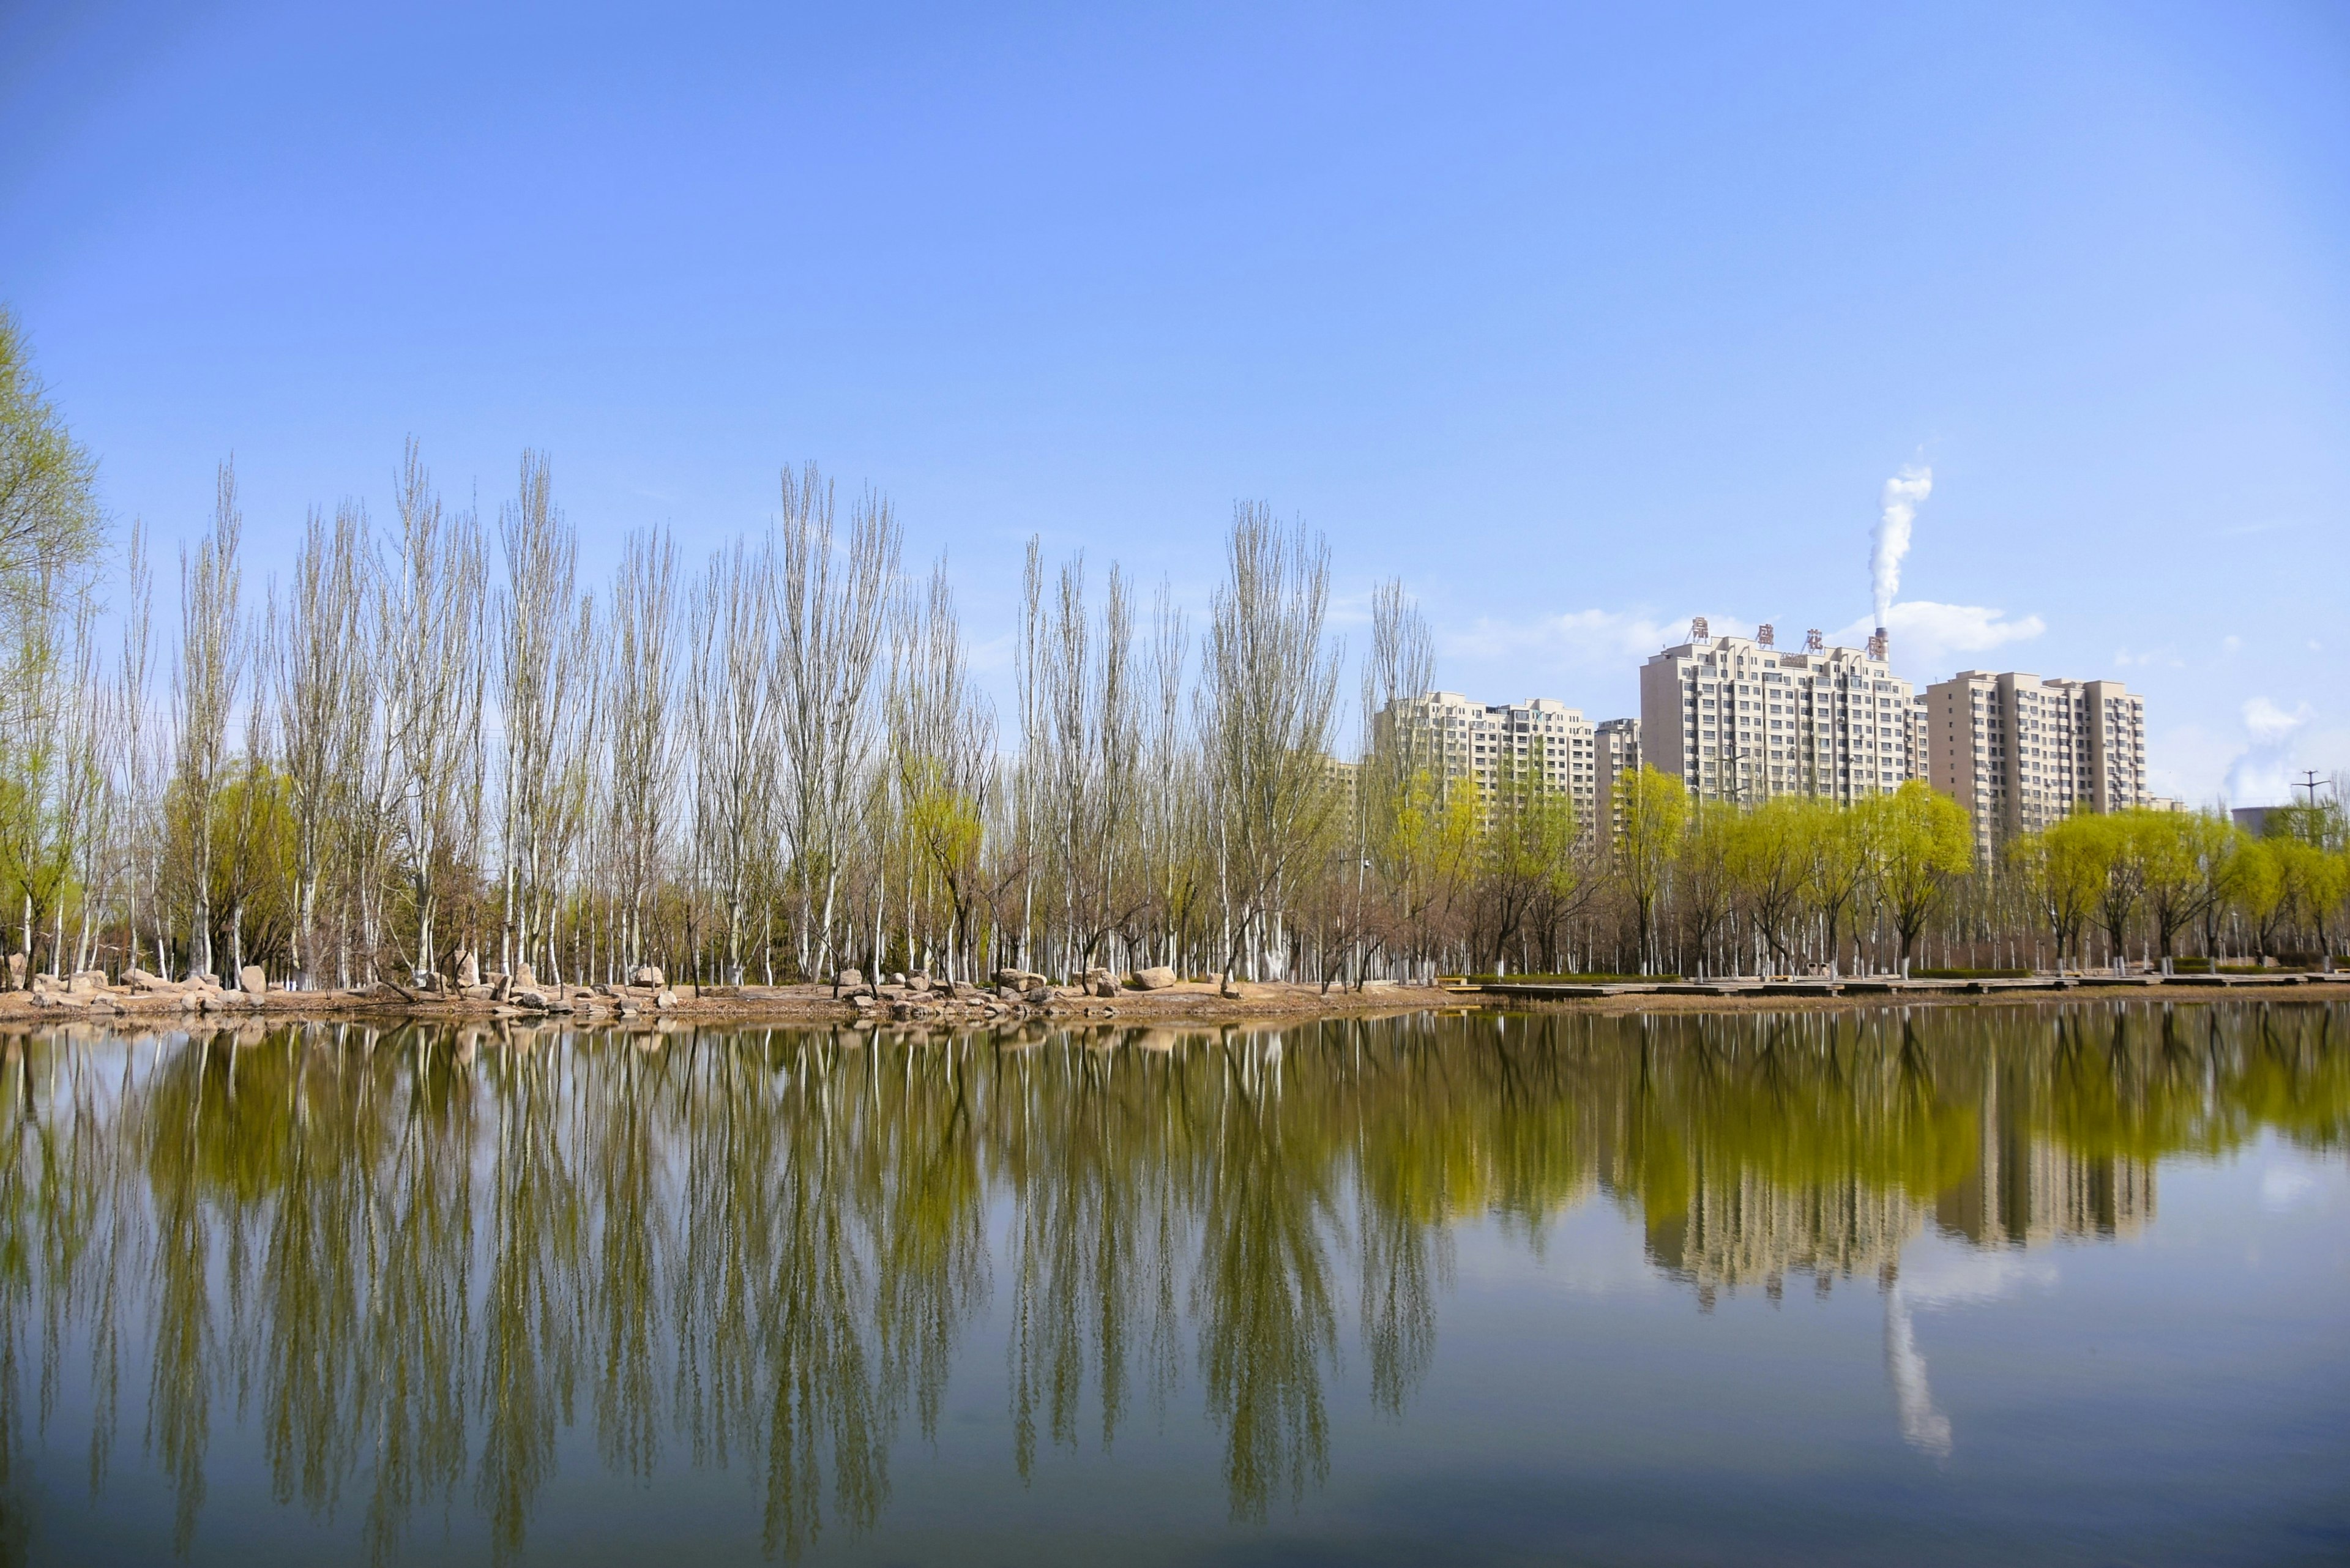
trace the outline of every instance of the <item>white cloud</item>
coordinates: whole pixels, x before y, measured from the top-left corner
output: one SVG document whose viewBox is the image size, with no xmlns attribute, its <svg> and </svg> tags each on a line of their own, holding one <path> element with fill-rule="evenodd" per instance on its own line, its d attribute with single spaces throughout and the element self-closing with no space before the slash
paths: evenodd
<svg viewBox="0 0 2350 1568">
<path fill-rule="evenodd" d="M 2047 628 L 2036 614 L 2010 620 L 2003 610 L 1993 607 L 1915 600 L 1895 603 L 1887 613 L 1887 628 L 1896 658 L 1908 669 L 1930 670 L 1933 680 L 1948 675 L 1958 657 L 1981 654 L 2040 637 Z M 1829 634 L 1831 643 L 1859 646 L 1873 628 L 1866 622 L 1857 622 Z"/>
<path fill-rule="evenodd" d="M 2301 768 L 2303 734 L 2314 714 L 2309 704 L 2302 701 L 2290 711 L 2265 696 L 2256 696 L 2244 702 L 2241 711 L 2245 742 L 2227 770 L 2224 787 L 2228 800 L 2238 805 L 2286 804 L 2292 797 L 2292 780 Z"/>
<path fill-rule="evenodd" d="M 1662 621 L 1642 615 L 1590 609 L 1563 613 L 1527 623 L 1482 618 L 1464 630 L 1438 632 L 1439 651 L 1445 656 L 1471 659 L 1539 659 L 1575 664 L 1615 663 L 1627 658 L 1643 659 L 1666 646 L 1684 640 L 1689 630 L 1686 621 Z M 1752 632 L 1752 623 L 1721 618 L 1717 631 Z"/>
<path fill-rule="evenodd" d="M 2306 1169 L 2294 1168 L 2274 1164 L 2263 1171 L 2261 1186 L 2262 1207 L 2272 1212 L 2288 1211 L 2314 1194 L 2317 1189 L 2317 1179 Z"/>
<path fill-rule="evenodd" d="M 2256 696 L 2244 703 L 2241 711 L 2244 725 L 2257 744 L 2272 744 L 2282 741 L 2312 718 L 2312 711 L 2305 701 L 2290 713 L 2264 696 Z"/>
<path fill-rule="evenodd" d="M 1901 1260 L 1900 1282 L 1912 1306 L 1939 1307 L 1994 1301 L 2014 1293 L 2027 1286 L 2045 1288 L 2055 1284 L 2058 1272 L 2053 1258 L 2003 1251 L 1985 1251 L 1939 1244 L 1911 1247 Z"/>
</svg>

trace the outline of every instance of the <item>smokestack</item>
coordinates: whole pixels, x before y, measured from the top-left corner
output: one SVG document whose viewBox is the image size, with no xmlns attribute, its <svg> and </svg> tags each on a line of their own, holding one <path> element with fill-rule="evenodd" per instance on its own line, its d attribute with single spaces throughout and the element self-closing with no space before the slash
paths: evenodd
<svg viewBox="0 0 2350 1568">
<path fill-rule="evenodd" d="M 1871 569 L 1875 621 L 1881 639 L 1898 587 L 1901 564 L 1909 547 L 1916 510 L 1929 496 L 1933 479 L 1929 467 L 1907 466 L 1885 483 L 1882 493 L 1880 519 L 1873 533 Z"/>
<path fill-rule="evenodd" d="M 1867 641 L 1866 650 L 1868 658 L 1879 661 L 1887 660 L 1889 645 L 1887 631 L 1884 626 L 1880 625 L 1876 628 L 1874 634 Z"/>
</svg>

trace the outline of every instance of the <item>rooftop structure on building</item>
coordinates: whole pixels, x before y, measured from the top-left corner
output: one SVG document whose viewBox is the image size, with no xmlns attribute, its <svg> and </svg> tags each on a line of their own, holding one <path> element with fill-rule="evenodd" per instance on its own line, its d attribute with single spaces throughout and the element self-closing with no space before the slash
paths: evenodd
<svg viewBox="0 0 2350 1568">
<path fill-rule="evenodd" d="M 1918 774 L 1922 715 L 1913 686 L 1891 673 L 1888 641 L 1881 628 L 1864 649 L 1828 646 L 1820 631 L 1810 631 L 1801 649 L 1781 649 L 1772 625 L 1760 626 L 1753 637 L 1713 636 L 1704 618 L 1693 619 L 1689 639 L 1652 656 L 1641 669 L 1641 744 L 1647 764 L 1679 777 L 1698 799 L 1752 804 L 1783 794 L 1846 801 L 1892 790 Z"/>
</svg>

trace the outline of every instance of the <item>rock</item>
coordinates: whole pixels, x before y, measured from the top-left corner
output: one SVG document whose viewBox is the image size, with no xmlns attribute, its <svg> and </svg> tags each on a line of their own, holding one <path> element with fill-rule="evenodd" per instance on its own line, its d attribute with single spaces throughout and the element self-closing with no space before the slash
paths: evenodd
<svg viewBox="0 0 2350 1568">
<path fill-rule="evenodd" d="M 654 1005 L 660 1010 L 674 1009 L 679 1003 L 679 998 L 674 991 L 664 988 L 659 991 L 654 999 Z"/>
<path fill-rule="evenodd" d="M 910 992 L 917 993 L 926 993 L 932 989 L 932 982 L 927 974 L 920 971 L 916 971 L 905 976 L 903 982 Z"/>
<path fill-rule="evenodd" d="M 1021 995 L 1023 1000 L 1032 1004 L 1040 1005 L 1049 1002 L 1055 995 L 1053 989 L 1049 985 L 1038 984 L 1029 988 Z"/>
<path fill-rule="evenodd" d="M 239 985 L 241 990 L 250 995 L 257 996 L 266 993 L 267 984 L 264 970 L 259 965 L 245 965 L 239 971 Z"/>
<path fill-rule="evenodd" d="M 466 991 L 482 984 L 478 956 L 470 950 L 463 950 L 458 956 L 456 966 L 456 984 L 461 991 Z"/>
<path fill-rule="evenodd" d="M 88 970 L 75 972 L 68 981 L 69 993 L 78 996 L 94 996 L 107 989 L 107 978 L 102 971 Z"/>
<path fill-rule="evenodd" d="M 659 966 L 645 964 L 639 966 L 630 972 L 629 981 L 630 985 L 658 990 L 664 985 L 664 972 Z"/>
<path fill-rule="evenodd" d="M 1098 998 L 1115 998 L 1118 993 L 1118 988 L 1115 981 L 1105 971 L 1097 977 L 1089 977 L 1085 987 L 1090 994 Z"/>
<path fill-rule="evenodd" d="M 1170 988 L 1177 983 L 1177 974 L 1170 966 L 1153 966 L 1137 971 L 1129 981 L 1136 990 L 1153 991 Z"/>
<path fill-rule="evenodd" d="M 10 989 L 25 989 L 28 957 L 23 953 L 8 954 L 7 962 Z"/>
<path fill-rule="evenodd" d="M 536 982 L 533 967 L 527 963 L 516 964 L 512 979 L 513 985 L 526 988 L 536 988 Z"/>
<path fill-rule="evenodd" d="M 834 983 L 836 991 L 845 990 L 853 991 L 864 985 L 864 978 L 860 971 L 852 968 L 840 970 L 836 976 Z"/>
<path fill-rule="evenodd" d="M 997 971 L 993 978 L 999 986 L 1010 985 L 1016 990 L 1025 991 L 1045 982 L 1045 976 L 1034 972 L 1007 968 Z"/>
<path fill-rule="evenodd" d="M 200 1010 L 203 1004 L 203 994 L 201 991 L 192 990 L 182 994 L 179 1005 L 183 1012 L 192 1012 Z"/>
</svg>

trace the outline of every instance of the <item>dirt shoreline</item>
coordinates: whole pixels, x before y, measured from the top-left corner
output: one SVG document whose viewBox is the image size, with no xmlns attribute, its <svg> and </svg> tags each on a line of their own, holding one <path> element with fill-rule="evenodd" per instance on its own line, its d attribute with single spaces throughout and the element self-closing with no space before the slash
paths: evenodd
<svg viewBox="0 0 2350 1568">
<path fill-rule="evenodd" d="M 386 986 L 367 992 L 207 992 L 192 1007 L 180 992 L 0 993 L 0 1028 L 73 1023 L 217 1029 L 248 1023 L 364 1022 L 521 1023 L 540 1025 L 837 1026 L 865 1022 L 878 1026 L 992 1027 L 1036 1023 L 1129 1025 L 1283 1023 L 1428 1012 L 1594 1013 L 1597 1015 L 1853 1012 L 1923 1007 L 2063 1007 L 2114 1000 L 2206 1005 L 2248 1002 L 2333 1002 L 2350 1001 L 2350 978 L 2228 985 L 2103 985 L 2054 989 L 1899 991 L 1832 994 L 1725 992 L 1686 995 L 1632 991 L 1617 994 L 1541 997 L 1464 989 L 1390 985 L 1358 992 L 1245 982 L 1228 997 L 1211 984 L 1191 982 L 1155 992 L 1125 991 L 1114 998 L 1060 996 L 1040 1002 L 940 1002 L 900 997 L 858 1005 L 820 985 L 677 990 L 671 1005 L 659 1006 L 653 991 L 607 987 L 601 993 L 574 992 L 564 1010 L 551 1011 L 478 999 L 440 998 Z"/>
</svg>

